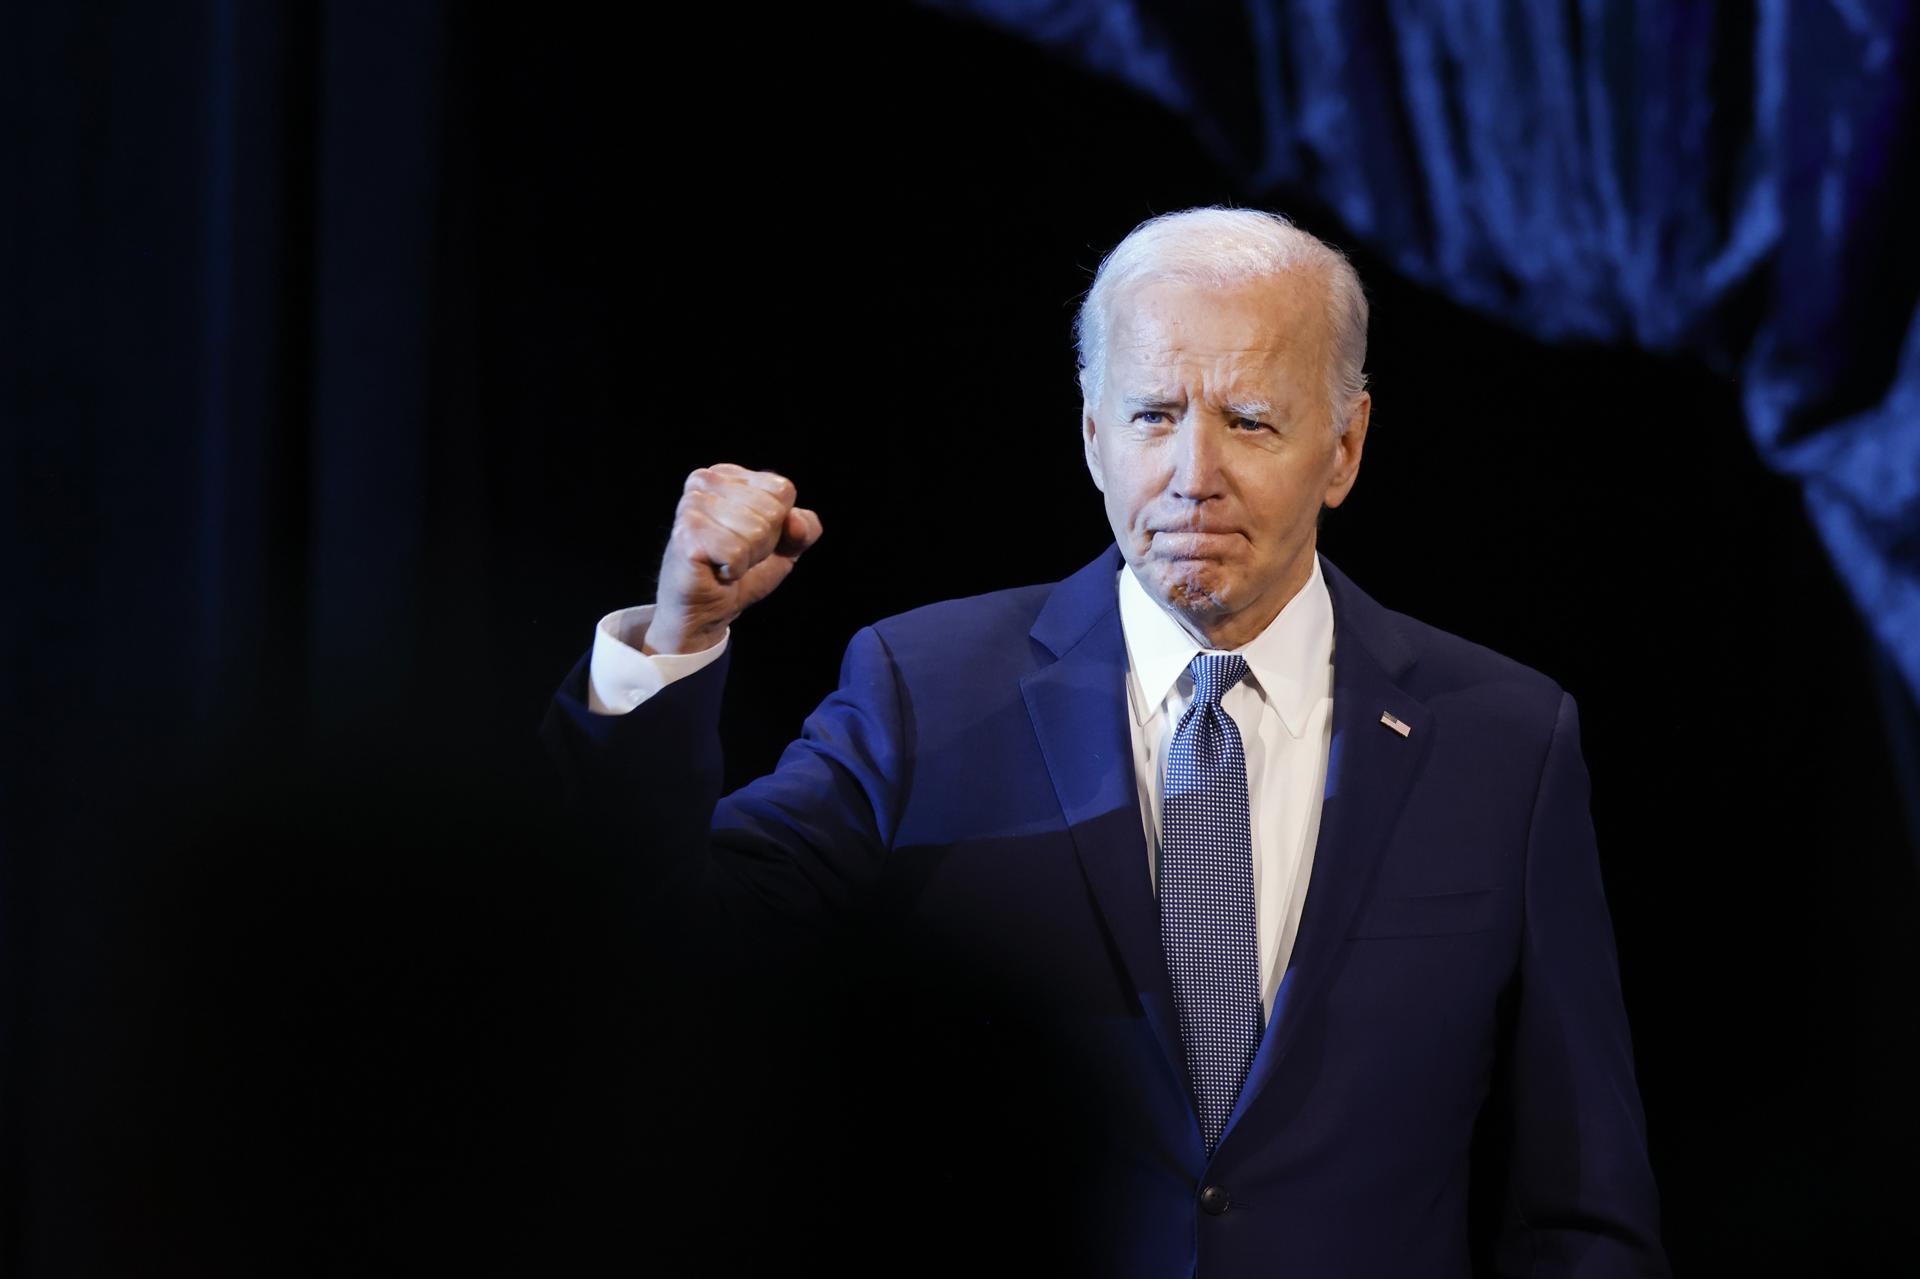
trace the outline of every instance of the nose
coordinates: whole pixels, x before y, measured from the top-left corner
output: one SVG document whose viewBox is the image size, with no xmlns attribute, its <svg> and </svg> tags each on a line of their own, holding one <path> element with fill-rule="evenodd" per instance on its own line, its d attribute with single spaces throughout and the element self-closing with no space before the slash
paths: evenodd
<svg viewBox="0 0 1920 1279">
<path fill-rule="evenodd" d="M 1173 496 L 1197 501 L 1216 496 L 1222 491 L 1223 441 L 1216 426 L 1194 414 L 1176 431 L 1174 469 L 1169 484 Z"/>
</svg>

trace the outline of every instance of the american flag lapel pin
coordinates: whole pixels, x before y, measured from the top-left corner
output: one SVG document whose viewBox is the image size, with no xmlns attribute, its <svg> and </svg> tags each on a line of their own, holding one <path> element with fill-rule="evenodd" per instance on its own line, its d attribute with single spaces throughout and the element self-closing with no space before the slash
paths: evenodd
<svg viewBox="0 0 1920 1279">
<path fill-rule="evenodd" d="M 1411 731 L 1410 726 L 1390 713 L 1383 711 L 1379 720 L 1404 738 L 1409 736 Z"/>
</svg>

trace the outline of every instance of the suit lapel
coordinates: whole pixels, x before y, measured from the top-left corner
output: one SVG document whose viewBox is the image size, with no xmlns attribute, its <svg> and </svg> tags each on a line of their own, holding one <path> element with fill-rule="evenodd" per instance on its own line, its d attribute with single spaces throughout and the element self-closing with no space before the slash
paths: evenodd
<svg viewBox="0 0 1920 1279">
<path fill-rule="evenodd" d="M 1189 1095 L 1173 1009 L 1171 985 L 1160 946 L 1142 817 L 1138 803 L 1126 693 L 1127 657 L 1118 611 L 1117 575 L 1123 561 L 1116 546 L 1055 588 L 1030 634 L 1058 658 L 1020 681 L 1026 705 L 1087 881 L 1150 1026 L 1183 1097 Z"/>
<path fill-rule="evenodd" d="M 1276 1070 L 1315 1005 L 1324 996 L 1342 952 L 1349 927 L 1372 882 L 1374 872 L 1432 736 L 1431 712 L 1395 682 L 1413 664 L 1415 653 L 1390 614 L 1322 556 L 1321 562 L 1334 613 L 1332 732 L 1320 826 L 1297 941 L 1254 1062 L 1221 1139 L 1223 1146 Z M 1405 737 L 1381 721 L 1382 712 L 1390 713 L 1411 730 Z"/>
</svg>

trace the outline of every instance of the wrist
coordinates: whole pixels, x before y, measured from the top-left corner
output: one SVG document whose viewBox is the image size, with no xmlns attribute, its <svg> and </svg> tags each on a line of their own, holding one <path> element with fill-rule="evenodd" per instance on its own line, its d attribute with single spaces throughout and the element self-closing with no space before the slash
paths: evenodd
<svg viewBox="0 0 1920 1279">
<path fill-rule="evenodd" d="M 698 626 L 656 618 L 649 625 L 641 641 L 640 651 L 646 655 L 682 654 L 696 653 L 717 645 L 725 638 L 727 627 L 725 623 Z"/>
</svg>

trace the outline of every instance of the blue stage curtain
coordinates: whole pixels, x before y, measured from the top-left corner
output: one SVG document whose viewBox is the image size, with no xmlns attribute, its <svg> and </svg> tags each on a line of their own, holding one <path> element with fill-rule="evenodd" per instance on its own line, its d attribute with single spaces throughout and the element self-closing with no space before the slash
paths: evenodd
<svg viewBox="0 0 1920 1279">
<path fill-rule="evenodd" d="M 422 431 L 429 389 L 446 20 L 438 4 L 258 5 L 215 0 L 182 7 L 22 6 L 0 21 L 0 106 L 19 127 L 0 140 L 16 222 L 0 241 L 8 354 L 0 404 L 12 442 L 40 482 L 16 489 L 20 578 L 26 645 L 35 662 L 21 681 L 19 714 L 31 723 L 91 714 L 172 734 L 250 718 L 283 728 L 311 711 L 320 723 L 375 705 L 406 686 L 406 648 L 422 588 Z M 116 640 L 81 605 L 88 600 L 140 632 L 142 679 L 119 667 Z"/>
<path fill-rule="evenodd" d="M 1769 467 L 1798 481 L 1811 519 L 1911 703 L 1920 693 L 1920 260 L 1915 17 L 1897 0 L 1772 0 L 1749 6 L 1648 0 L 1252 0 L 1229 6 L 1157 0 L 939 0 L 935 7 L 1005 27 L 1143 91 L 1191 121 L 1199 138 L 1253 191 L 1324 207 L 1352 238 L 1411 277 L 1545 340 L 1621 343 L 1696 356 L 1740 382 L 1752 442 Z M 1648 447 L 1638 423 L 1597 448 Z M 1648 404 L 1656 433 L 1687 430 Z"/>
</svg>

